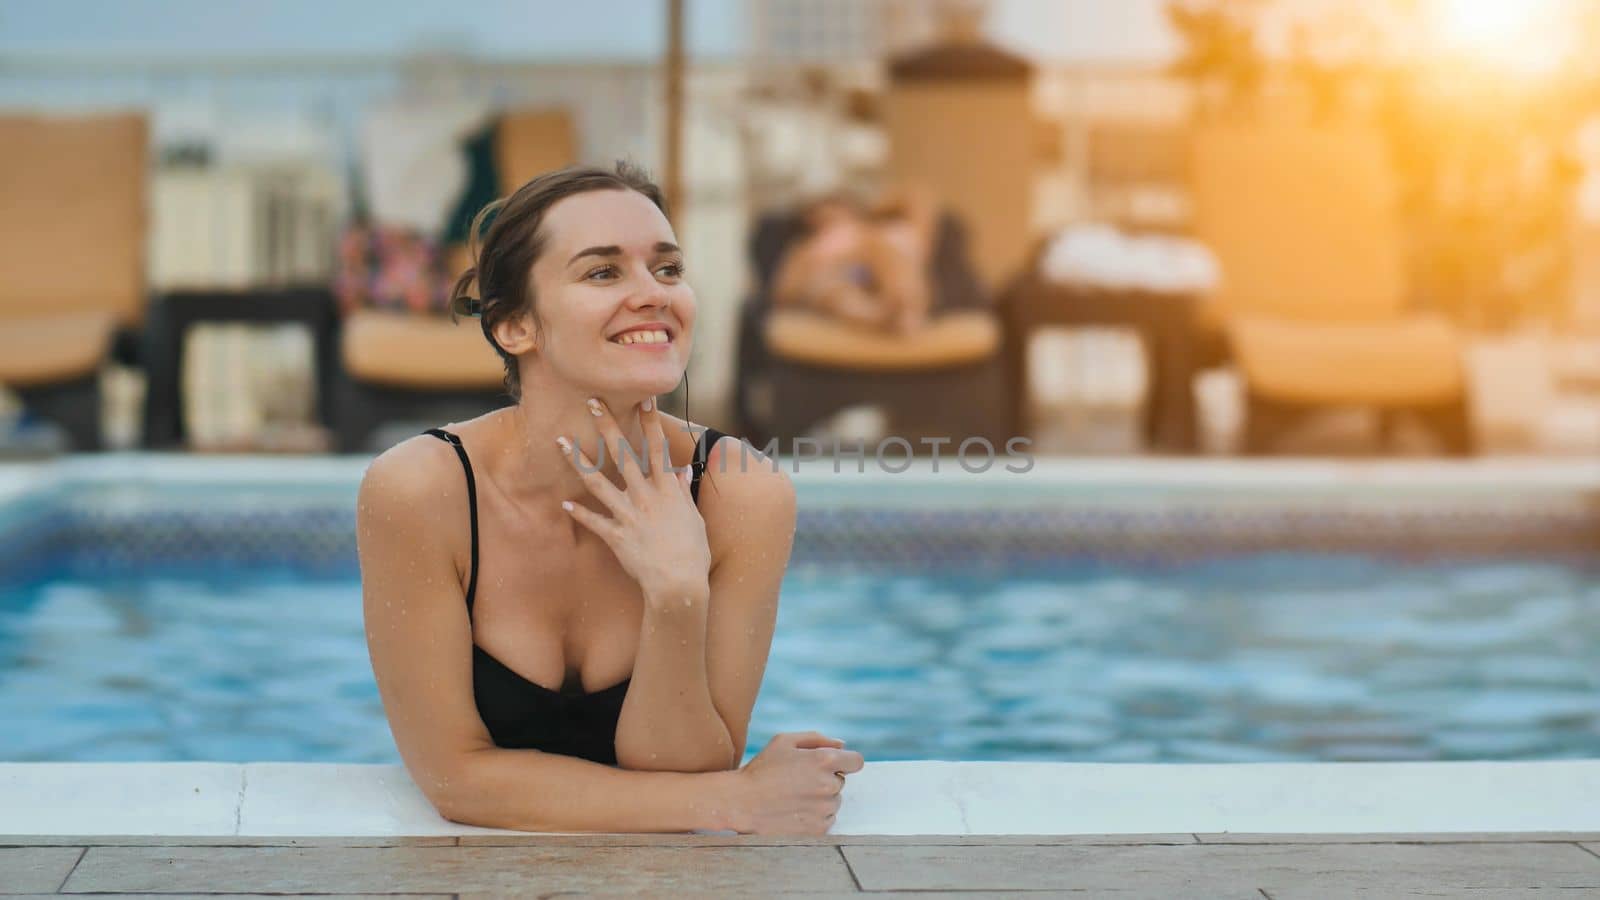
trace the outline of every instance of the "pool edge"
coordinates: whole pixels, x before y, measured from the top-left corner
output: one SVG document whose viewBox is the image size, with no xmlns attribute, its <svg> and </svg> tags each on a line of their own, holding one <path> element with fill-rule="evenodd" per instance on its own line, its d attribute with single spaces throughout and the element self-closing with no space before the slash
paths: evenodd
<svg viewBox="0 0 1600 900">
<path fill-rule="evenodd" d="M 1209 835 L 1213 840 L 1268 835 L 1480 834 L 1591 833 L 1600 837 L 1600 759 L 1527 762 L 1136 764 L 917 761 L 871 763 L 851 780 L 833 835 Z M 461 825 L 440 818 L 400 766 L 304 763 L 0 763 L 0 837 L 138 835 L 173 837 L 449 837 L 523 834 Z"/>
</svg>

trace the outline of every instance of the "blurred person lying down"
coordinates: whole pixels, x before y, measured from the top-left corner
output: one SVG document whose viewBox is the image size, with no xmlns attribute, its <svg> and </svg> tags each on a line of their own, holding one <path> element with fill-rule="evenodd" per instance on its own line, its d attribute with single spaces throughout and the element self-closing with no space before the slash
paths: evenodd
<svg viewBox="0 0 1600 900">
<path fill-rule="evenodd" d="M 773 300 L 778 308 L 804 308 L 824 313 L 860 326 L 904 334 L 919 330 L 927 321 L 931 294 L 927 271 L 935 222 L 933 204 L 924 192 L 902 187 L 886 194 L 873 204 L 861 204 L 840 193 L 815 200 L 802 211 L 803 234 L 785 251 L 774 280 Z"/>
</svg>

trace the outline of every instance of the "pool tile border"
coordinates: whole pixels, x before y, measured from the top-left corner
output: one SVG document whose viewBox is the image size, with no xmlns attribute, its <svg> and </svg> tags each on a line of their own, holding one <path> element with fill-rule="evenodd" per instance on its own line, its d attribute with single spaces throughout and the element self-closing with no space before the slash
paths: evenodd
<svg viewBox="0 0 1600 900">
<path fill-rule="evenodd" d="M 946 465 L 943 475 L 929 472 L 925 463 L 905 475 L 806 472 L 793 476 L 801 501 L 794 552 L 795 565 L 913 566 L 926 570 L 997 570 L 1069 560 L 1179 562 L 1228 554 L 1301 551 L 1433 555 L 1580 556 L 1600 550 L 1600 465 L 1553 461 L 1437 462 L 1042 460 L 1036 473 L 972 475 Z M 354 493 L 367 459 L 213 459 L 151 455 L 111 456 L 0 468 L 0 571 L 9 581 L 63 566 L 85 576 L 167 567 L 287 565 L 344 578 L 355 573 Z M 223 487 L 230 502 L 216 502 Z"/>
</svg>

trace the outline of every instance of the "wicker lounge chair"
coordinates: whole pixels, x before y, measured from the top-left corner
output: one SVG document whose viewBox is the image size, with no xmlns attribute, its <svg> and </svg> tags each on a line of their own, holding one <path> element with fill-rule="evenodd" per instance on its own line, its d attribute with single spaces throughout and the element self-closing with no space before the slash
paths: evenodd
<svg viewBox="0 0 1600 900">
<path fill-rule="evenodd" d="M 101 447 L 99 372 L 115 347 L 136 347 L 134 332 L 143 323 L 147 302 L 144 272 L 145 254 L 148 132 L 145 118 L 138 114 L 63 116 L 13 114 L 0 116 L 0 269 L 0 383 L 15 389 L 29 409 L 64 429 L 75 451 L 95 450 Z"/>
<path fill-rule="evenodd" d="M 1013 421 L 1001 352 L 1003 341 L 1000 323 L 974 273 L 960 222 L 948 213 L 940 219 L 930 273 L 934 293 L 929 327 L 912 336 L 875 334 L 807 312 L 772 309 L 770 285 L 785 248 L 801 234 L 792 214 L 770 214 L 758 222 L 749 245 L 757 286 L 741 310 L 735 407 L 742 433 L 759 444 L 778 438 L 781 452 L 790 452 L 789 441 L 808 433 L 830 414 L 857 404 L 880 406 L 888 413 L 890 433 L 918 443 L 923 437 L 950 437 L 953 442 L 947 453 L 967 437 L 987 437 L 1002 452 Z"/>
<path fill-rule="evenodd" d="M 1191 162 L 1196 231 L 1217 255 L 1223 274 L 1218 309 L 1248 392 L 1245 450 L 1267 452 L 1283 432 L 1307 413 L 1334 406 L 1361 406 L 1378 409 L 1385 433 L 1395 413 L 1414 414 L 1437 435 L 1448 453 L 1468 453 L 1471 445 L 1462 351 L 1455 328 L 1443 317 L 1408 309 L 1402 238 L 1396 213 L 1394 179 L 1380 136 L 1365 131 L 1277 127 L 1215 127 L 1196 134 Z"/>
</svg>

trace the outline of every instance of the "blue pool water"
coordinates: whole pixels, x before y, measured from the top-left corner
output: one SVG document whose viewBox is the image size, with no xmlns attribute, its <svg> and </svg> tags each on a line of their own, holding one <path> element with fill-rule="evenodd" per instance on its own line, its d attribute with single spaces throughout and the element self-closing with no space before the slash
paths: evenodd
<svg viewBox="0 0 1600 900">
<path fill-rule="evenodd" d="M 962 575 L 799 563 L 787 578 L 774 648 L 751 727 L 750 756 L 775 732 L 814 728 L 846 739 L 870 759 L 1035 760 L 1212 762 L 1288 760 L 1533 759 L 1600 756 L 1600 573 L 1577 563 L 1512 559 L 1418 563 L 1354 554 L 1259 554 L 1158 566 L 1075 562 L 1007 574 Z M 313 575 L 300 568 L 261 565 L 242 568 L 91 575 L 47 572 L 0 593 L 0 760 L 151 760 L 397 762 L 365 654 L 358 583 L 351 574 Z"/>
</svg>

